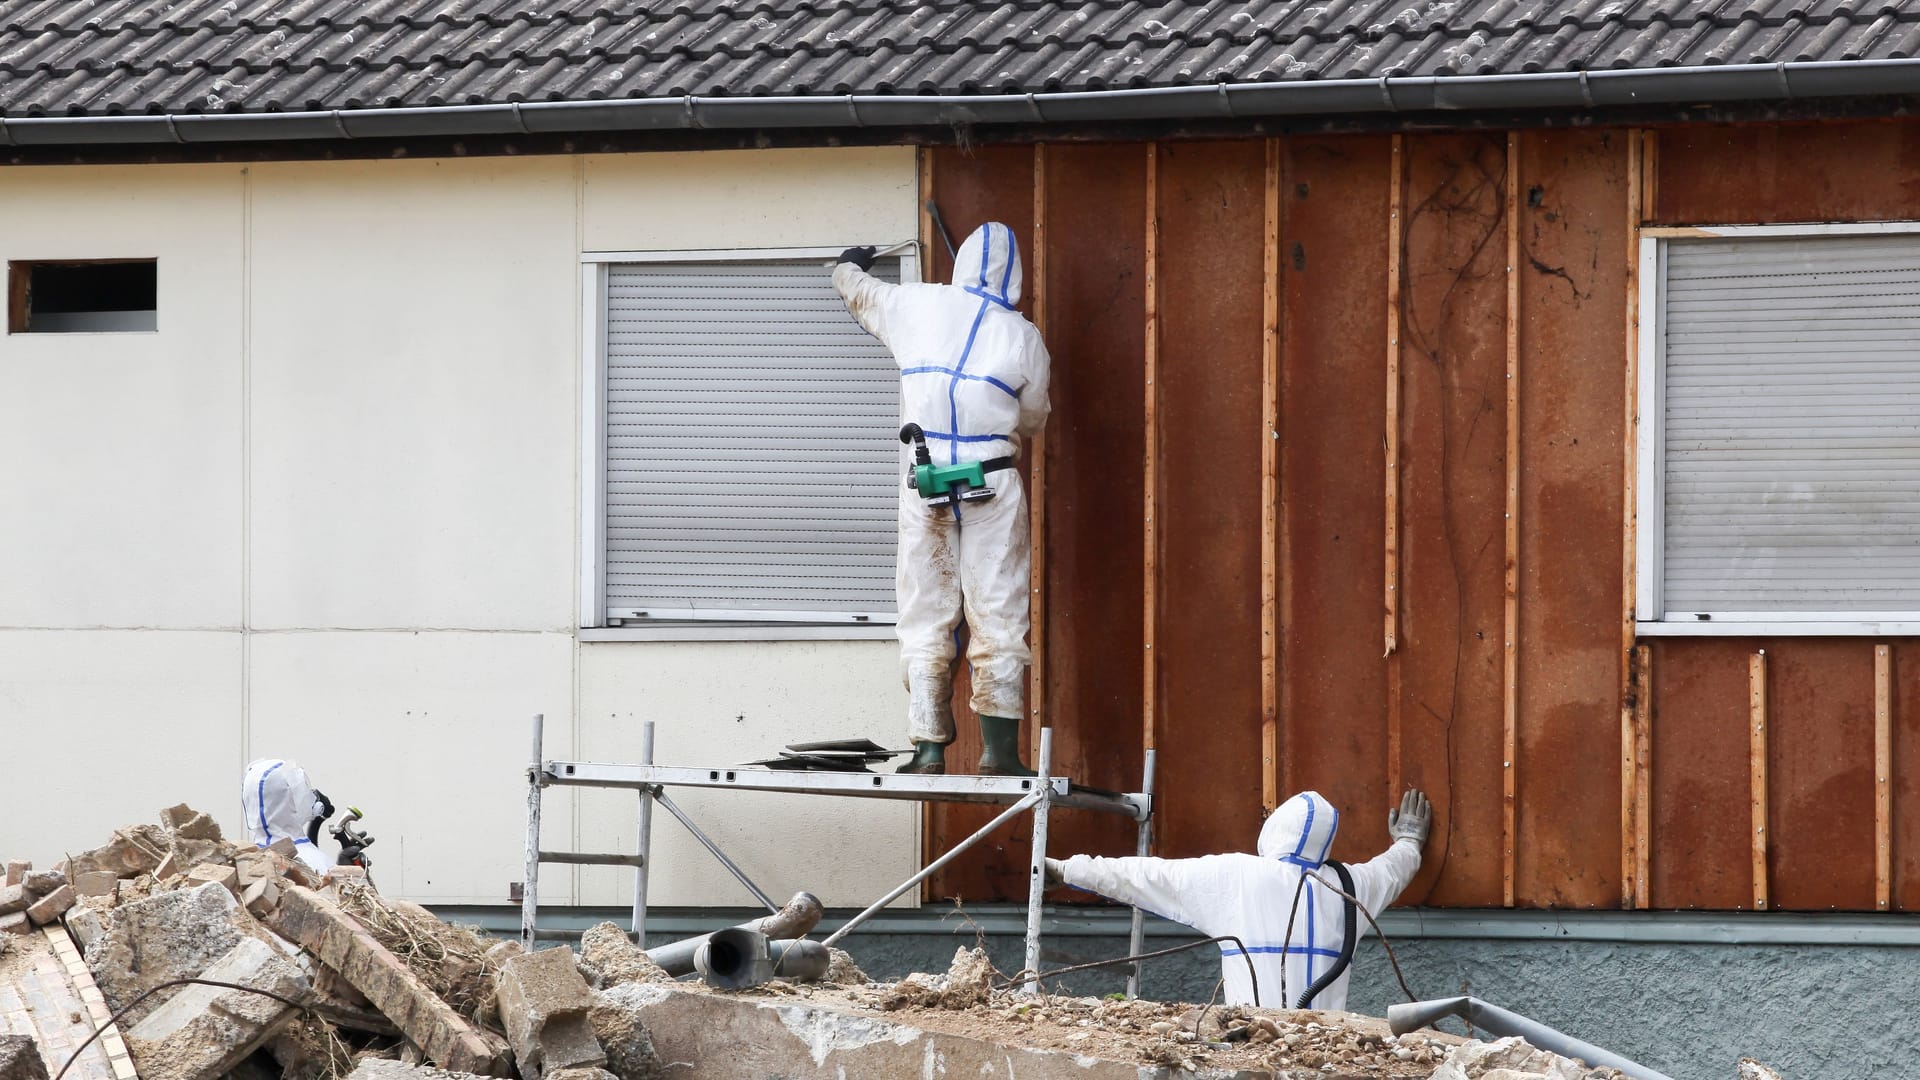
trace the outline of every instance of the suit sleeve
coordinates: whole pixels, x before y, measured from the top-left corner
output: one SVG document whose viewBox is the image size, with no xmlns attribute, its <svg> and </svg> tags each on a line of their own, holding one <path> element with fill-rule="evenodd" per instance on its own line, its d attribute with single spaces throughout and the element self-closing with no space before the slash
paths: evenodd
<svg viewBox="0 0 1920 1080">
<path fill-rule="evenodd" d="M 1050 377 L 1050 356 L 1037 330 L 1032 336 L 1027 359 L 1027 381 L 1020 394 L 1019 405 L 1018 433 L 1024 436 L 1031 436 L 1041 432 L 1050 413 L 1049 389 Z"/>
<path fill-rule="evenodd" d="M 851 313 L 864 329 L 891 349 L 889 310 L 900 287 L 880 280 L 850 263 L 838 263 L 832 272 L 832 285 L 845 301 Z"/>
<path fill-rule="evenodd" d="M 1213 914 L 1220 914 L 1219 898 L 1240 895 L 1234 855 L 1217 855 L 1185 859 L 1166 859 L 1154 857 L 1098 857 L 1077 855 L 1065 861 L 1061 877 L 1068 884 L 1137 907 L 1212 935 L 1223 932 Z"/>
<path fill-rule="evenodd" d="M 1384 852 L 1370 860 L 1349 867 L 1354 879 L 1355 897 L 1376 917 L 1399 896 L 1418 871 L 1421 863 L 1421 847 L 1409 839 L 1397 839 Z"/>
</svg>

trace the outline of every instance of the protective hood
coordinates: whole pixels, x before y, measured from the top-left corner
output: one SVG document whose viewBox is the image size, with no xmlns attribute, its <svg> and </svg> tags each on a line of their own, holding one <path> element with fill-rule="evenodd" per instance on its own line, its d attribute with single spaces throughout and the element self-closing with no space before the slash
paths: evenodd
<svg viewBox="0 0 1920 1080">
<path fill-rule="evenodd" d="M 955 256 L 952 284 L 1009 308 L 1016 306 L 1022 297 L 1023 275 L 1018 249 L 1012 230 L 1001 222 L 987 222 L 976 229 L 963 243 Z"/>
<path fill-rule="evenodd" d="M 1318 867 L 1327 859 L 1338 828 L 1339 814 L 1331 803 L 1315 791 L 1307 791 L 1292 796 L 1270 815 L 1262 827 L 1256 852 L 1262 857 L 1275 858 L 1306 867 Z"/>
<path fill-rule="evenodd" d="M 243 776 L 242 793 L 243 811 L 250 837 L 257 847 L 264 848 L 283 838 L 293 841 L 302 860 L 322 872 L 329 868 L 327 861 L 306 838 L 307 823 L 317 814 L 315 791 L 303 769 L 291 760 L 267 758 L 250 762 Z"/>
</svg>

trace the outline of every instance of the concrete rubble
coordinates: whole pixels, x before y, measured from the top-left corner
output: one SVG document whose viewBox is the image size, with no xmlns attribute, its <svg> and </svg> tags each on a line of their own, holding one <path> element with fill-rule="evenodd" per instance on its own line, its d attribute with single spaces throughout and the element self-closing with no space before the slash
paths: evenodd
<svg viewBox="0 0 1920 1080">
<path fill-rule="evenodd" d="M 0 1080 L 45 1080 L 74 1058 L 66 1080 L 677 1080 L 919 1075 L 1091 1080 L 1611 1080 L 1620 1077 L 1507 1038 L 1483 1043 L 1431 1030 L 1395 1036 L 1380 1019 L 1344 1014 L 1018 994 L 981 950 L 960 948 L 948 970 L 875 983 L 839 949 L 820 983 L 771 982 L 745 991 L 721 991 L 667 975 L 616 923 L 602 923 L 583 935 L 579 957 L 566 946 L 534 950 L 444 922 L 416 904 L 382 897 L 370 875 L 357 866 L 318 876 L 283 841 L 263 850 L 230 844 L 209 815 L 184 805 L 161 811 L 158 824 L 121 827 L 102 846 L 42 870 L 10 860 L 0 881 Z M 1739 1080 L 1780 1080 L 1761 1064 L 1743 1060 Z"/>
</svg>

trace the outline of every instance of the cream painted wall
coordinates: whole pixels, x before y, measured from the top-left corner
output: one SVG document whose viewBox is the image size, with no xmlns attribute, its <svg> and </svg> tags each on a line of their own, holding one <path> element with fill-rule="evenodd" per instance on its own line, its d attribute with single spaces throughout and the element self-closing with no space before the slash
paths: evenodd
<svg viewBox="0 0 1920 1080">
<path fill-rule="evenodd" d="M 659 761 L 729 764 L 808 736 L 863 735 L 897 742 L 904 705 L 891 641 L 578 642 L 580 254 L 585 251 L 852 244 L 907 239 L 915 227 L 913 152 L 897 148 L 551 158 L 0 170 L 0 199 L 36 208 L 0 233 L 6 258 L 160 257 L 159 333 L 0 338 L 0 501 L 21 511 L 0 516 L 0 854 L 49 862 L 182 799 L 207 808 L 238 834 L 237 774 L 253 755 L 297 758 L 331 796 L 367 810 L 375 877 L 391 892 L 437 903 L 498 903 L 521 876 L 529 715 L 545 712 L 549 757 L 634 758 L 639 717 L 660 723 Z M 684 793 L 680 800 L 773 893 L 811 888 L 832 903 L 865 903 L 911 873 L 919 848 L 915 811 L 903 804 Z M 632 844 L 632 796 L 548 789 L 545 845 L 583 849 Z M 662 814 L 654 904 L 737 904 L 744 893 Z M 553 867 L 542 879 L 548 902 L 627 903 L 627 874 Z"/>
</svg>

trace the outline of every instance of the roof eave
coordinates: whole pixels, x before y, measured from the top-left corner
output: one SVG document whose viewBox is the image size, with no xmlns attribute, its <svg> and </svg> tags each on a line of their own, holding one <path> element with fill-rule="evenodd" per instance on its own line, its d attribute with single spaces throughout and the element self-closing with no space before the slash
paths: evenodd
<svg viewBox="0 0 1920 1080">
<path fill-rule="evenodd" d="M 1920 59 L 1683 67 L 1477 76 L 1422 76 L 1239 83 L 1062 93 L 978 95 L 865 95 L 758 97 L 709 96 L 265 113 L 0 118 L 0 145 L 182 144 L 662 130 L 802 128 L 821 129 L 1068 123 L 1537 109 L 1595 110 L 1669 104 L 1794 101 L 1826 97 L 1878 97 L 1920 94 Z"/>
</svg>

